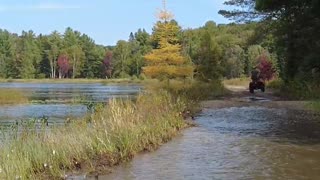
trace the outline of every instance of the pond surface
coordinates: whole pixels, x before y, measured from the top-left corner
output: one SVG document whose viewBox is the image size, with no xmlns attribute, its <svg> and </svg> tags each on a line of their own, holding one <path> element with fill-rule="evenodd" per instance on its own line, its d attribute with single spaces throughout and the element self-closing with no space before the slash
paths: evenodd
<svg viewBox="0 0 320 180">
<path fill-rule="evenodd" d="M 137 95 L 143 87 L 136 85 L 114 85 L 92 84 L 50 84 L 28 83 L 0 83 L 0 88 L 17 89 L 23 91 L 28 98 L 33 103 L 20 105 L 10 105 L 0 106 L 0 124 L 5 125 L 9 125 L 17 121 L 26 120 L 32 118 L 48 117 L 49 124 L 58 123 L 63 123 L 67 117 L 75 118 L 84 116 L 87 112 L 86 102 L 91 102 L 102 103 L 106 102 L 111 98 L 131 98 Z"/>
<path fill-rule="evenodd" d="M 185 131 L 183 135 L 164 145 L 156 152 L 139 155 L 130 162 L 115 168 L 114 173 L 106 176 L 102 176 L 97 179 L 114 180 L 130 180 L 151 179 L 164 180 L 168 179 L 181 180 L 185 180 L 241 179 L 245 180 L 250 179 L 320 179 L 320 117 L 319 115 L 301 111 L 295 111 L 283 109 L 271 109 L 260 107 L 240 107 L 242 108 L 206 109 L 196 120 L 200 127 L 191 128 Z"/>
</svg>

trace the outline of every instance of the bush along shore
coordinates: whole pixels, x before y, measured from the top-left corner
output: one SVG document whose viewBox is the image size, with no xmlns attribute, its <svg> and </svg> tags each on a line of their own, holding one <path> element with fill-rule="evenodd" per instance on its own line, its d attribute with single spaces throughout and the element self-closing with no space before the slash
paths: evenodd
<svg viewBox="0 0 320 180">
<path fill-rule="evenodd" d="M 96 173 L 103 172 L 105 173 L 108 167 L 130 160 L 136 154 L 140 152 L 154 150 L 163 143 L 168 141 L 176 135 L 180 130 L 193 124 L 186 121 L 181 113 L 188 109 L 188 98 L 184 97 L 173 96 L 167 91 L 159 90 L 156 92 L 145 92 L 137 97 L 136 101 L 126 100 L 110 100 L 107 106 L 96 110 L 97 111 L 82 120 L 74 121 L 61 127 L 55 127 L 49 130 L 43 126 L 43 130 L 34 131 L 33 128 L 19 128 L 18 135 L 11 135 L 7 138 L 3 138 L 0 150 L 0 179 L 58 179 L 65 178 L 67 174 L 77 172 Z"/>
</svg>

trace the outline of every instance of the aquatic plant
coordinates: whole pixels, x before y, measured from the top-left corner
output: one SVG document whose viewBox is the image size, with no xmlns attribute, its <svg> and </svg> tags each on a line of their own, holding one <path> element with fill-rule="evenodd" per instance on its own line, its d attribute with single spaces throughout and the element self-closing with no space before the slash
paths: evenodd
<svg viewBox="0 0 320 180">
<path fill-rule="evenodd" d="M 25 97 L 25 93 L 19 90 L 15 89 L 0 89 L 0 105 L 7 104 L 15 104 L 24 103 L 28 102 L 28 100 L 26 96 Z"/>
</svg>

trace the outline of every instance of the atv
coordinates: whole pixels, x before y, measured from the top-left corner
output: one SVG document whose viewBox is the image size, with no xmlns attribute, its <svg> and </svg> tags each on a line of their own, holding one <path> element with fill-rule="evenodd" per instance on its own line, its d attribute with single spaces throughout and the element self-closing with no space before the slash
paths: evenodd
<svg viewBox="0 0 320 180">
<path fill-rule="evenodd" d="M 265 92 L 265 84 L 264 82 L 259 80 L 260 81 L 254 81 L 250 82 L 249 87 L 250 94 L 251 92 L 253 95 L 254 91 L 255 90 L 261 89 L 260 90 L 262 91 L 260 92 Z"/>
</svg>

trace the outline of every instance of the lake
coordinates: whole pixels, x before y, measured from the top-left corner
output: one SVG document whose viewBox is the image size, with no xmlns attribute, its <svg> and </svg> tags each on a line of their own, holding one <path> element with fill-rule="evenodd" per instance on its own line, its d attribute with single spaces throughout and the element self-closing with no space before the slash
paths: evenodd
<svg viewBox="0 0 320 180">
<path fill-rule="evenodd" d="M 30 101 L 31 103 L 27 104 L 11 105 L 4 105 L 0 106 L 0 125 L 10 125 L 14 123 L 35 118 L 48 117 L 49 124 L 59 124 L 64 123 L 66 118 L 78 118 L 84 116 L 87 112 L 87 107 L 86 103 L 90 102 L 99 103 L 104 103 L 113 98 L 133 98 L 141 91 L 142 87 L 141 85 L 123 85 L 119 84 L 107 85 L 99 83 L 94 84 L 88 83 L 89 84 L 81 83 L 83 84 L 74 83 L 62 84 L 48 83 L 44 84 L 38 83 L 0 83 L 0 88 L 15 89 L 23 91 Z"/>
</svg>

